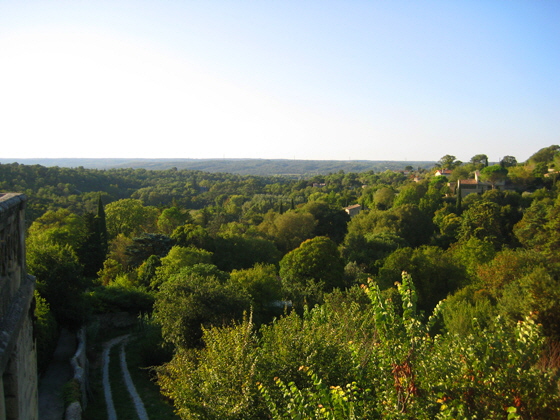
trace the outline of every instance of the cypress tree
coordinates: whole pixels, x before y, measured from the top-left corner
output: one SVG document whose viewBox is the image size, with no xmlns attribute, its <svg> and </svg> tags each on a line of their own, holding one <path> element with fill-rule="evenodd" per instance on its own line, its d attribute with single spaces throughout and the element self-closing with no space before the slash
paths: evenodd
<svg viewBox="0 0 560 420">
<path fill-rule="evenodd" d="M 96 231 L 99 238 L 99 243 L 100 249 L 103 251 L 104 259 L 108 251 L 108 237 L 106 221 L 106 217 L 103 203 L 101 197 L 99 197 L 98 202 L 98 208 L 96 218 Z"/>
<path fill-rule="evenodd" d="M 102 269 L 108 250 L 108 243 L 105 213 L 101 198 L 99 197 L 98 204 L 97 214 L 87 213 L 84 216 L 86 231 L 83 242 L 78 252 L 80 261 L 84 269 L 84 275 L 88 278 L 95 278 L 98 271 Z"/>
<path fill-rule="evenodd" d="M 462 206 L 462 197 L 460 180 L 457 181 L 456 198 L 456 211 L 458 215 L 460 215 L 462 210 L 461 208 Z"/>
<path fill-rule="evenodd" d="M 105 215 L 105 207 L 103 206 L 103 202 L 100 196 L 97 202 L 97 216 L 95 216 L 96 224 L 96 230 L 98 237 L 99 244 L 100 248 L 104 253 L 103 260 L 105 257 L 109 251 L 109 247 L 107 229 L 107 221 Z"/>
</svg>

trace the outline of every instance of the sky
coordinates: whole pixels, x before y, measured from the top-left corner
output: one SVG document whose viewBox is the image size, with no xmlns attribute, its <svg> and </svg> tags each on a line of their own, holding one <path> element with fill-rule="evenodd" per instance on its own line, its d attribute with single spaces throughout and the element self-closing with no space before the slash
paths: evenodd
<svg viewBox="0 0 560 420">
<path fill-rule="evenodd" d="M 560 143 L 560 2 L 556 0 L 405 1 L 401 0 L 136 0 L 54 1 L 0 0 L 0 158 L 235 158 L 436 161 L 448 154 L 467 162 L 476 154 L 486 154 L 492 162 L 508 155 L 523 161 L 541 148 Z"/>
</svg>

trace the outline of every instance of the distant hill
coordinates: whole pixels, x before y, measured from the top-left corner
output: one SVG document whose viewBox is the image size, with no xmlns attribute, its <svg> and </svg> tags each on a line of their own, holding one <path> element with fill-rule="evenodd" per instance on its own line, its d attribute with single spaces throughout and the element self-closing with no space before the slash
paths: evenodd
<svg viewBox="0 0 560 420">
<path fill-rule="evenodd" d="M 380 172 L 387 170 L 402 170 L 407 166 L 411 166 L 415 169 L 420 168 L 428 169 L 434 166 L 435 162 L 425 161 L 377 161 L 355 160 L 348 161 L 328 160 L 299 160 L 277 159 L 135 159 L 113 158 L 109 159 L 97 158 L 54 158 L 18 159 L 0 158 L 0 163 L 12 163 L 16 162 L 27 165 L 40 165 L 50 167 L 54 166 L 75 168 L 80 167 L 95 169 L 134 168 L 142 168 L 152 170 L 166 170 L 172 168 L 198 170 L 208 172 L 221 172 L 245 175 L 258 175 L 263 176 L 278 175 L 309 176 L 332 173 L 340 171 L 349 172 L 365 172 L 369 171 Z"/>
</svg>

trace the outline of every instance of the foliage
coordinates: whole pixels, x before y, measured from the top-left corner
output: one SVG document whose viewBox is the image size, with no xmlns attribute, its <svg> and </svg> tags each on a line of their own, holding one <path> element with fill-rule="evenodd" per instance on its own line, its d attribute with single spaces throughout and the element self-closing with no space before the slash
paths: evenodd
<svg viewBox="0 0 560 420">
<path fill-rule="evenodd" d="M 462 163 L 461 161 L 457 160 L 455 156 L 451 155 L 445 155 L 437 162 L 436 166 L 442 169 L 449 169 L 451 170 L 461 165 Z"/>
<path fill-rule="evenodd" d="M 309 213 L 301 213 L 293 211 L 289 211 L 281 215 L 273 212 L 266 213 L 264 221 L 258 226 L 259 230 L 273 239 L 279 249 L 283 252 L 288 252 L 296 248 L 304 241 L 313 237 L 313 233 L 316 227 L 317 222 L 313 215 Z"/>
<path fill-rule="evenodd" d="M 558 228 L 560 227 L 560 204 L 557 199 L 553 204 L 547 203 L 543 200 L 534 200 L 530 207 L 526 209 L 521 220 L 513 227 L 513 231 L 516 237 L 526 249 L 532 249 L 542 252 L 553 262 L 559 262 L 557 249 L 560 249 L 560 232 Z"/>
<path fill-rule="evenodd" d="M 406 271 L 414 277 L 418 296 L 418 307 L 429 314 L 441 299 L 445 299 L 449 293 L 453 292 L 466 283 L 466 274 L 463 267 L 453 258 L 452 254 L 444 251 L 440 248 L 432 246 L 423 246 L 415 249 L 409 248 L 402 248 L 395 251 L 386 258 L 375 279 L 379 286 L 383 290 L 391 287 L 400 280 L 402 271 Z"/>
<path fill-rule="evenodd" d="M 98 211 L 96 215 L 92 213 L 87 213 L 83 216 L 85 224 L 85 232 L 81 244 L 77 250 L 79 258 L 84 266 L 84 275 L 89 278 L 94 278 L 99 270 L 103 268 L 103 264 L 108 252 L 108 235 L 106 225 L 105 215 L 103 205 L 99 198 L 98 207 Z"/>
<path fill-rule="evenodd" d="M 173 355 L 172 346 L 167 343 L 163 342 L 161 327 L 151 314 L 145 314 L 139 317 L 139 321 L 136 327 L 137 337 L 135 349 L 134 353 L 136 353 L 142 368 L 149 367 L 160 366 L 170 361 Z"/>
<path fill-rule="evenodd" d="M 301 207 L 300 211 L 310 213 L 316 219 L 316 225 L 312 235 L 317 236 L 327 236 L 336 243 L 340 243 L 342 242 L 347 231 L 347 224 L 350 219 L 349 215 L 341 208 L 321 201 L 313 201 Z"/>
<path fill-rule="evenodd" d="M 493 295 L 500 298 L 504 286 L 522 277 L 531 273 L 538 268 L 547 266 L 547 262 L 545 257 L 537 252 L 523 249 L 513 250 L 506 249 L 500 252 L 491 260 L 485 264 L 480 265 L 477 271 L 478 276 L 482 285 Z"/>
<path fill-rule="evenodd" d="M 497 311 L 507 319 L 516 322 L 523 319 L 524 315 L 528 313 L 533 313 L 536 321 L 542 325 L 545 332 L 549 337 L 558 338 L 560 337 L 559 329 L 560 325 L 560 308 L 557 306 L 560 298 L 560 284 L 556 277 L 550 274 L 550 270 L 541 266 L 505 285 L 502 290 L 501 297 L 497 304 Z"/>
<path fill-rule="evenodd" d="M 47 242 L 64 246 L 68 245 L 77 251 L 83 241 L 86 227 L 82 218 L 66 209 L 59 209 L 55 211 L 48 211 L 32 223 L 28 230 L 28 242 L 32 247 L 34 243 Z"/>
<path fill-rule="evenodd" d="M 276 303 L 282 298 L 282 284 L 274 265 L 256 264 L 253 268 L 241 270 L 232 270 L 230 277 L 231 285 L 244 291 L 250 299 L 253 316 L 257 324 L 267 321 L 271 321 L 274 316 L 280 315 Z"/>
<path fill-rule="evenodd" d="M 321 377 L 306 367 L 302 369 L 312 377 L 312 384 L 307 386 L 276 379 L 276 387 L 280 390 L 274 395 L 270 386 L 259 385 L 273 419 L 300 418 L 339 418 L 334 413 L 345 413 L 342 418 L 426 419 L 477 418 L 557 418 L 560 413 L 560 400 L 556 388 L 557 375 L 540 370 L 536 365 L 542 342 L 539 327 L 530 316 L 520 323 L 513 330 L 506 328 L 499 317 L 495 320 L 492 332 L 478 328 L 472 336 L 432 336 L 430 332 L 439 310 L 424 324 L 416 311 L 414 287 L 409 276 L 404 272 L 402 282 L 398 288 L 402 301 L 401 315 L 394 311 L 390 301 L 383 301 L 379 290 L 374 286 L 366 290 L 371 300 L 378 340 L 371 358 L 365 369 L 369 371 L 371 389 L 360 388 L 359 381 L 327 388 L 323 385 Z"/>
<path fill-rule="evenodd" d="M 35 243 L 27 249 L 27 259 L 28 271 L 37 278 L 37 290 L 47 301 L 55 318 L 60 325 L 76 329 L 86 317 L 86 308 L 83 303 L 83 298 L 82 294 L 85 288 L 82 276 L 82 268 L 74 251 L 69 245 L 63 245 L 48 243 Z"/>
<path fill-rule="evenodd" d="M 554 157 L 560 150 L 560 146 L 556 145 L 551 145 L 551 146 L 543 148 L 538 151 L 531 156 L 527 161 L 534 164 L 539 163 L 547 163 L 553 161 Z"/>
<path fill-rule="evenodd" d="M 312 383 L 311 387 L 301 390 L 292 382 L 286 384 L 281 378 L 275 378 L 275 385 L 284 397 L 280 408 L 265 386 L 259 382 L 258 387 L 270 411 L 272 419 L 277 420 L 308 419 L 333 420 L 341 419 L 356 420 L 370 417 L 373 413 L 365 407 L 363 401 L 360 401 L 360 390 L 355 383 L 349 384 L 344 387 L 336 386 L 328 387 L 311 368 L 304 366 L 299 368 L 309 376 Z"/>
<path fill-rule="evenodd" d="M 275 245 L 272 241 L 258 237 L 254 237 L 248 234 L 219 234 L 214 240 L 212 261 L 222 270 L 227 271 L 250 268 L 255 264 L 261 263 L 268 264 L 277 264 L 280 259 L 280 253 Z"/>
<path fill-rule="evenodd" d="M 499 165 L 488 166 L 483 168 L 480 172 L 480 176 L 483 181 L 487 181 L 494 187 L 498 182 L 503 181 L 507 178 L 508 171 L 505 166 Z"/>
<path fill-rule="evenodd" d="M 108 204 L 105 208 L 108 234 L 112 239 L 120 234 L 127 236 L 136 236 L 146 232 L 151 232 L 155 230 L 156 220 L 159 214 L 158 210 L 153 207 L 145 207 L 141 201 L 136 199 L 123 199 Z"/>
<path fill-rule="evenodd" d="M 173 246 L 173 242 L 172 239 L 165 235 L 161 234 L 155 234 L 145 233 L 138 237 L 132 238 L 132 243 L 126 247 L 125 253 L 128 258 L 127 267 L 136 268 L 151 256 L 155 256 L 161 258 L 165 257 Z"/>
<path fill-rule="evenodd" d="M 412 183 L 402 187 L 398 194 L 394 200 L 393 206 L 396 207 L 408 204 L 417 205 L 420 203 L 421 198 L 427 193 L 427 188 L 424 184 Z"/>
<path fill-rule="evenodd" d="M 156 274 L 150 285 L 151 288 L 156 289 L 163 283 L 167 281 L 171 276 L 179 272 L 185 267 L 192 266 L 198 264 L 211 264 L 212 253 L 192 246 L 186 247 L 176 246 L 172 247 L 165 257 L 160 259 L 161 265 L 156 268 Z"/>
<path fill-rule="evenodd" d="M 496 248 L 499 248 L 506 238 L 506 233 L 500 223 L 500 207 L 495 203 L 484 200 L 479 200 L 471 205 L 462 213 L 462 222 L 459 231 L 459 239 L 463 241 L 467 240 L 473 237 L 483 241 L 487 241 L 493 243 Z"/>
<path fill-rule="evenodd" d="M 481 167 L 487 167 L 488 165 L 488 156 L 484 154 L 478 154 L 472 157 L 470 162 L 474 165 L 480 168 Z"/>
<path fill-rule="evenodd" d="M 376 208 L 382 210 L 386 210 L 390 208 L 393 204 L 395 194 L 394 190 L 388 187 L 382 187 L 376 191 L 373 197 Z"/>
<path fill-rule="evenodd" d="M 158 381 L 164 394 L 174 400 L 178 414 L 184 419 L 243 420 L 261 418 L 255 415 L 259 408 L 255 401 L 256 389 L 255 373 L 256 355 L 255 349 L 256 341 L 250 319 L 229 328 L 204 329 L 203 339 L 206 346 L 201 350 L 179 350 L 174 356 L 172 361 L 158 370 Z"/>
<path fill-rule="evenodd" d="M 365 211 L 352 218 L 348 225 L 348 235 L 384 234 L 389 233 L 401 237 L 409 246 L 417 246 L 428 243 L 433 232 L 434 228 L 430 216 L 420 210 L 418 206 L 414 204 L 404 204 L 386 211 L 375 210 Z"/>
<path fill-rule="evenodd" d="M 51 311 L 49 305 L 45 299 L 41 297 L 39 293 L 35 290 L 34 295 L 35 301 L 34 316 L 36 321 L 35 326 L 37 353 L 37 367 L 39 372 L 42 373 L 47 367 L 50 361 L 56 347 L 58 338 L 58 328 L 57 323 Z"/>
<path fill-rule="evenodd" d="M 156 296 L 154 307 L 154 316 L 162 327 L 162 334 L 165 341 L 171 343 L 178 348 L 193 347 L 199 345 L 202 334 L 202 327 L 219 326 L 227 324 L 236 319 L 240 319 L 244 311 L 248 309 L 249 305 L 247 296 L 237 289 L 222 282 L 214 276 L 207 277 L 193 273 L 181 271 L 162 284 Z"/>
<path fill-rule="evenodd" d="M 368 234 L 364 235 L 352 234 L 347 234 L 345 240 L 340 249 L 343 257 L 345 261 L 355 263 L 362 267 L 367 272 L 371 274 L 377 274 L 378 269 L 384 258 L 386 257 L 398 248 L 408 246 L 405 240 L 395 234 L 391 233 L 380 233 L 376 234 Z"/>
<path fill-rule="evenodd" d="M 490 329 L 497 314 L 497 310 L 489 293 L 483 289 L 479 289 L 473 285 L 469 285 L 455 293 L 446 299 L 442 312 L 445 330 L 452 336 L 456 336 L 467 337 L 480 329 Z"/>
<path fill-rule="evenodd" d="M 515 157 L 507 155 L 508 156 L 504 156 L 500 161 L 500 165 L 507 168 L 510 167 L 517 166 L 517 160 Z"/>
<path fill-rule="evenodd" d="M 141 290 L 119 286 L 99 286 L 87 292 L 87 301 L 93 313 L 97 314 L 121 312 L 127 312 L 133 314 L 143 314 L 151 312 L 154 301 L 154 297 L 148 293 Z"/>
<path fill-rule="evenodd" d="M 312 303 L 320 300 L 323 292 L 328 292 L 337 287 L 341 288 L 345 286 L 344 281 L 344 264 L 335 243 L 327 237 L 317 237 L 301 243 L 300 247 L 285 255 L 280 262 L 280 275 L 284 289 L 289 298 L 298 303 L 308 299 Z"/>
<path fill-rule="evenodd" d="M 466 240 L 455 243 L 450 249 L 451 254 L 456 262 L 462 265 L 465 269 L 471 281 L 475 281 L 477 277 L 477 271 L 480 266 L 491 261 L 495 257 L 496 252 L 492 243 L 486 240 L 479 239 L 473 236 Z"/>
<path fill-rule="evenodd" d="M 174 230 L 178 227 L 183 225 L 192 218 L 191 217 L 190 214 L 184 211 L 177 207 L 171 207 L 163 210 L 159 216 L 157 220 L 157 226 L 160 232 L 164 234 L 168 235 L 172 234 Z"/>
<path fill-rule="evenodd" d="M 186 224 L 176 228 L 171 235 L 171 239 L 173 239 L 177 245 L 184 246 L 182 247 L 194 246 L 198 248 L 210 250 L 212 246 L 211 239 L 207 232 L 203 227 L 193 224 Z"/>
</svg>

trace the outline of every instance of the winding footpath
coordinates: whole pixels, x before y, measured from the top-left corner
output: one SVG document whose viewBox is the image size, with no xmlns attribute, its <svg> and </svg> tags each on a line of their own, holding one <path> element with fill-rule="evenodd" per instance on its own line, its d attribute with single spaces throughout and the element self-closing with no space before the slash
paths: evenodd
<svg viewBox="0 0 560 420">
<path fill-rule="evenodd" d="M 144 404 L 137 392 L 130 376 L 126 361 L 125 347 L 130 334 L 117 337 L 105 343 L 102 355 L 102 379 L 105 398 L 107 409 L 107 416 L 108 420 L 118 420 L 113 401 L 109 377 L 109 372 L 110 352 L 113 347 L 120 344 L 120 367 L 126 387 L 130 395 L 137 413 L 139 420 L 149 420 Z"/>
</svg>

